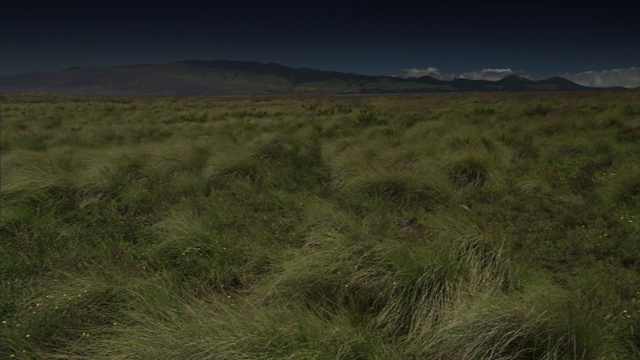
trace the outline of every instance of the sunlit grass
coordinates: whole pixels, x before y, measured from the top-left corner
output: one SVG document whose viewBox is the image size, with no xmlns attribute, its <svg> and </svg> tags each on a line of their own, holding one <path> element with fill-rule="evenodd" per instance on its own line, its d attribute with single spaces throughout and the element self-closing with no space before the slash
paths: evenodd
<svg viewBox="0 0 640 360">
<path fill-rule="evenodd" d="M 640 147 L 637 91 L 595 93 L 475 94 L 372 96 L 175 98 L 167 97 L 85 97 L 37 95 L 3 95 L 0 116 L 0 358 L 211 359 L 633 359 L 640 356 Z"/>
</svg>

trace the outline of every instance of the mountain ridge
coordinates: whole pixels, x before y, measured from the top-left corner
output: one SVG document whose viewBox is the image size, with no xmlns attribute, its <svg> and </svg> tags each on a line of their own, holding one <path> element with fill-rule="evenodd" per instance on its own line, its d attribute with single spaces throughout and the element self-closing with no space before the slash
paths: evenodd
<svg viewBox="0 0 640 360">
<path fill-rule="evenodd" d="M 289 67 L 276 63 L 224 60 L 199 60 L 195 59 L 159 64 L 142 64 L 111 67 L 73 67 L 63 70 L 0 77 L 0 93 L 21 93 L 34 92 L 88 95 L 122 95 L 131 94 L 180 95 L 248 95 L 271 94 L 331 94 L 473 92 L 519 91 L 570 91 L 614 89 L 618 88 L 595 88 L 579 85 L 563 78 L 555 77 L 542 80 L 532 80 L 519 76 L 511 75 L 497 81 L 464 79 L 442 80 L 427 76 L 417 78 L 365 75 L 345 72 Z"/>
</svg>

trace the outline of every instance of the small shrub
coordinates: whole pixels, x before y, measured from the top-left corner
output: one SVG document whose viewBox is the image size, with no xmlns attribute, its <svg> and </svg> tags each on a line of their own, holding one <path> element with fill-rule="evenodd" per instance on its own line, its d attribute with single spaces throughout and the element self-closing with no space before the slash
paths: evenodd
<svg viewBox="0 0 640 360">
<path fill-rule="evenodd" d="M 596 124 L 596 128 L 602 130 L 612 128 L 617 128 L 621 126 L 621 124 L 619 120 L 614 118 L 608 118 L 604 120 L 603 120 Z"/>
<path fill-rule="evenodd" d="M 158 141 L 163 140 L 169 138 L 172 134 L 172 130 L 165 128 L 159 127 L 157 128 L 143 128 L 133 132 L 131 136 L 133 141 L 137 143 L 147 141 Z M 124 139 L 123 137 L 119 139 L 116 137 L 116 141 L 121 141 Z"/>
<path fill-rule="evenodd" d="M 619 129 L 616 135 L 616 139 L 620 141 L 624 141 L 636 143 L 636 142 L 640 142 L 640 121 L 635 123 L 629 124 L 623 126 Z"/>
<path fill-rule="evenodd" d="M 201 116 L 200 116 L 193 114 L 189 114 L 185 115 L 181 115 L 179 118 L 180 123 L 181 122 L 192 123 L 204 123 L 208 121 L 206 114 Z"/>
<path fill-rule="evenodd" d="M 541 124 L 538 129 L 538 134 L 542 135 L 547 136 L 558 134 L 563 132 L 567 130 L 568 126 L 568 124 L 564 122 L 550 121 L 548 121 L 548 122 Z"/>
<path fill-rule="evenodd" d="M 48 117 L 47 117 L 45 121 L 44 128 L 49 130 L 60 127 L 61 126 L 63 122 L 62 118 L 58 115 L 52 115 Z"/>
<path fill-rule="evenodd" d="M 640 116 L 640 105 L 628 105 L 624 107 L 623 112 L 624 115 L 629 117 L 636 116 Z"/>
<path fill-rule="evenodd" d="M 486 107 L 481 107 L 473 109 L 470 114 L 484 116 L 488 116 L 495 115 L 496 111 L 494 108 L 488 107 L 484 106 Z"/>
<path fill-rule="evenodd" d="M 120 144 L 124 142 L 125 136 L 122 131 L 110 127 L 106 128 L 102 128 L 98 135 L 99 139 L 105 142 L 113 144 Z"/>
<path fill-rule="evenodd" d="M 11 147 L 8 141 L 4 140 L 0 140 L 0 152 L 5 153 L 9 151 L 10 151 Z"/>
<path fill-rule="evenodd" d="M 357 123 L 361 126 L 365 126 L 382 125 L 387 124 L 387 121 L 379 117 L 379 115 L 375 113 L 368 110 L 361 110 L 360 113 L 357 118 Z"/>
<path fill-rule="evenodd" d="M 544 105 L 539 104 L 529 109 L 524 112 L 527 116 L 531 117 L 540 116 L 545 116 L 555 110 L 551 107 Z"/>
<path fill-rule="evenodd" d="M 22 146 L 28 150 L 42 152 L 46 151 L 48 148 L 46 141 L 48 136 L 41 134 L 39 135 L 32 135 L 29 137 L 23 139 Z"/>
<path fill-rule="evenodd" d="M 424 117 L 419 114 L 415 113 L 411 113 L 411 114 L 403 116 L 399 121 L 402 126 L 407 128 L 411 127 L 419 122 L 424 120 Z"/>
</svg>

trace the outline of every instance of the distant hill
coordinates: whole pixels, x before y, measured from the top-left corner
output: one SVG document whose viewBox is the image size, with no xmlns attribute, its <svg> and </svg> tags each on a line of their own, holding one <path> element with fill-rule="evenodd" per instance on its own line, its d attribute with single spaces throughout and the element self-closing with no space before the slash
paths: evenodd
<svg viewBox="0 0 640 360">
<path fill-rule="evenodd" d="M 293 68 L 274 63 L 265 63 L 218 60 L 209 61 L 189 60 L 171 63 L 152 65 L 148 64 L 105 68 L 89 67 L 75 67 L 65 70 L 0 77 L 0 92 L 5 93 L 20 93 L 33 92 L 95 95 L 112 94 L 212 95 L 300 94 L 383 93 L 475 92 L 504 91 L 569 91 L 596 89 L 579 85 L 565 79 L 557 77 L 536 81 L 513 75 L 498 81 L 459 79 L 445 81 L 426 76 L 418 78 L 403 78 L 387 76 L 372 76 L 304 68 Z"/>
</svg>

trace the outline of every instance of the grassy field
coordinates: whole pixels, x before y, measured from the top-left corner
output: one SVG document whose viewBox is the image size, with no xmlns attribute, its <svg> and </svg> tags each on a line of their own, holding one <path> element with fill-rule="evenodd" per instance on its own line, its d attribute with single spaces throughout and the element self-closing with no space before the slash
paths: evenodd
<svg viewBox="0 0 640 360">
<path fill-rule="evenodd" d="M 612 92 L 293 97 L 87 97 L 7 94 L 1 98 L 0 329 L 0 359 L 640 359 L 640 92 Z"/>
</svg>

